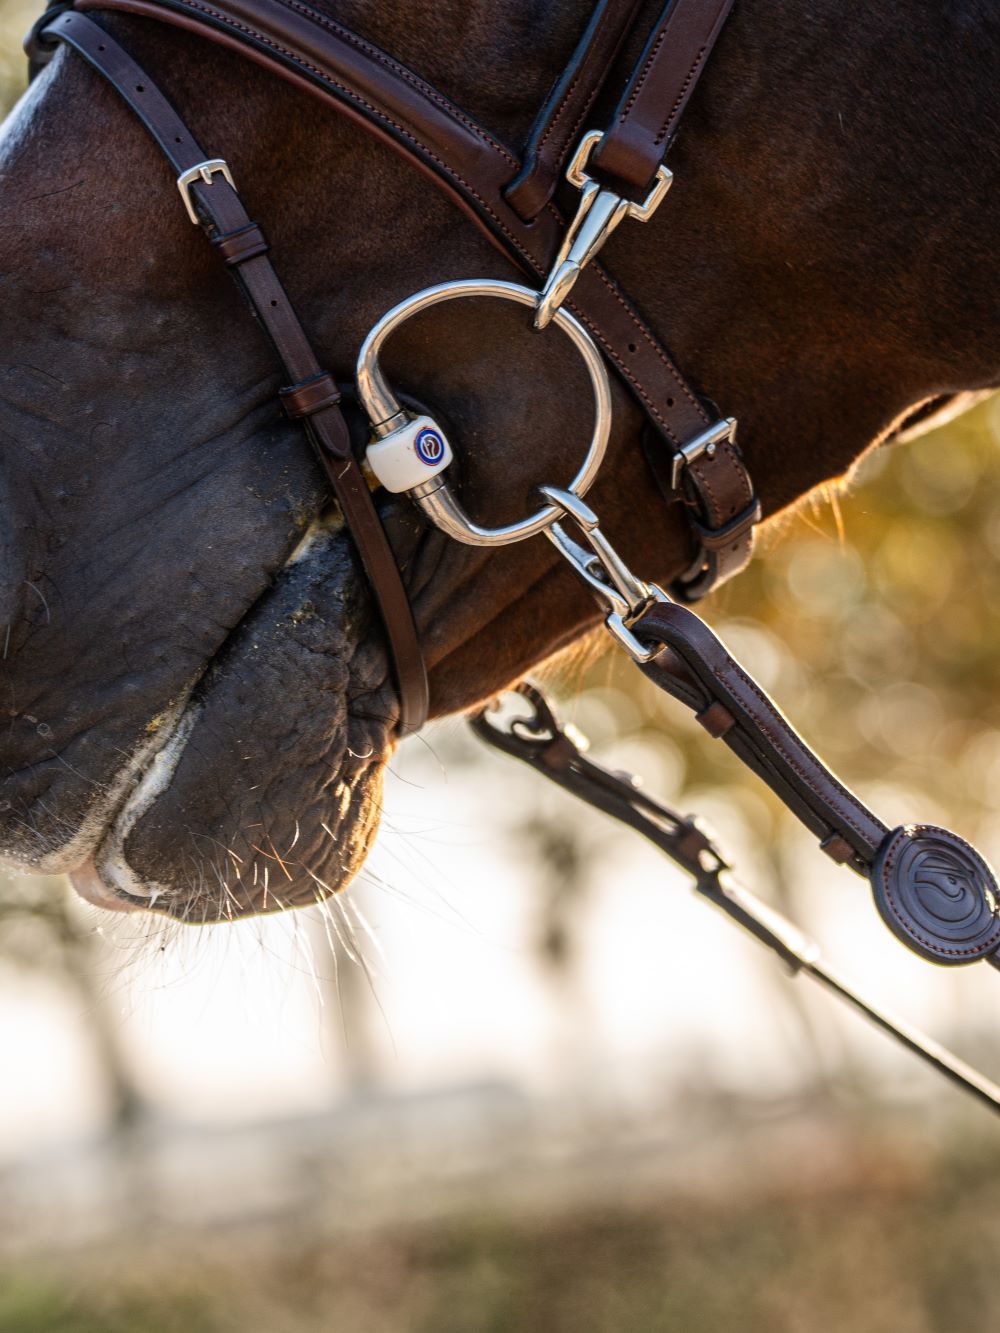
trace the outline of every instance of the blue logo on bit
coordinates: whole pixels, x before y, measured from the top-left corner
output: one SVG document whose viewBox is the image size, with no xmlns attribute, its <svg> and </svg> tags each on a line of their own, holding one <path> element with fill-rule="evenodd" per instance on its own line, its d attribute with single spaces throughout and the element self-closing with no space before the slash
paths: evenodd
<svg viewBox="0 0 1000 1333">
<path fill-rule="evenodd" d="M 440 462 L 445 452 L 445 445 L 442 437 L 434 429 L 424 428 L 417 436 L 415 442 L 415 449 L 418 457 L 429 466 L 434 466 Z"/>
</svg>

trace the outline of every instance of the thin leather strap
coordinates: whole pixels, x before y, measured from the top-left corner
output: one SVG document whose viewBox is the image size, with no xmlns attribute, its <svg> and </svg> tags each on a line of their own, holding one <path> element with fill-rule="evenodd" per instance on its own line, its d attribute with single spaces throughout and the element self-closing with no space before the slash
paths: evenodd
<svg viewBox="0 0 1000 1333">
<path fill-rule="evenodd" d="M 594 172 L 626 197 L 639 199 L 648 194 L 683 113 L 735 0 L 670 0 L 652 34 L 609 127 L 590 161 Z"/>
<path fill-rule="evenodd" d="M 868 874 L 889 829 L 827 769 L 759 686 L 729 654 L 722 643 L 694 613 L 676 604 L 657 603 L 632 629 L 641 640 L 665 646 L 642 670 L 654 683 L 695 710 L 698 720 L 712 736 L 722 739 L 774 792 L 820 840 L 824 851 L 862 873 Z"/>
<path fill-rule="evenodd" d="M 325 371 L 296 385 L 280 390 L 280 395 L 286 414 L 293 419 L 300 419 L 311 416 L 324 409 L 338 404 L 341 400 L 341 393 L 332 375 Z"/>
<path fill-rule="evenodd" d="M 223 256 L 242 238 L 253 237 L 252 251 L 230 268 L 275 347 L 289 379 L 297 386 L 306 382 L 323 384 L 326 402 L 317 402 L 304 418 L 307 432 L 330 480 L 380 607 L 396 671 L 400 698 L 400 731 L 415 731 L 426 721 L 428 694 L 426 671 L 405 588 L 367 485 L 352 451 L 347 428 L 335 398 L 331 400 L 320 364 L 267 255 L 263 232 L 251 221 L 236 190 L 218 173 L 207 184 L 199 177 L 191 187 L 201 225 Z M 178 176 L 205 162 L 207 156 L 151 79 L 102 27 L 80 13 L 68 12 L 56 16 L 44 30 L 43 40 L 56 39 L 71 46 L 118 91 L 158 144 Z"/>
<path fill-rule="evenodd" d="M 257 256 L 268 252 L 269 245 L 261 229 L 254 223 L 233 233 L 216 237 L 212 242 L 228 266 L 238 266 Z"/>
<path fill-rule="evenodd" d="M 505 189 L 505 198 L 524 221 L 531 221 L 553 197 L 569 154 L 579 140 L 586 118 L 607 78 L 612 64 L 634 21 L 642 0 L 602 0 L 593 13 L 568 65 L 556 83 L 534 123 L 527 142 L 521 171 Z"/>
<path fill-rule="evenodd" d="M 75 0 L 78 10 L 118 10 L 167 22 L 231 48 L 335 106 L 419 166 L 454 199 L 503 254 L 537 282 L 547 274 L 565 231 L 565 221 L 551 203 L 528 225 L 502 195 L 519 164 L 513 154 L 446 97 L 380 49 L 299 0 Z M 583 271 L 567 304 L 595 337 L 648 414 L 656 430 L 651 451 L 655 474 L 666 498 L 688 504 L 706 529 L 720 528 L 747 512 L 757 515 L 751 481 L 737 446 L 728 442 L 687 469 L 681 496 L 671 486 L 673 455 L 712 423 L 708 412 L 655 335 L 600 264 L 593 262 Z M 718 551 L 707 551 L 691 528 L 691 566 L 672 587 L 675 595 L 692 601 L 744 568 L 753 552 L 753 526 L 750 522 L 737 538 Z"/>
</svg>

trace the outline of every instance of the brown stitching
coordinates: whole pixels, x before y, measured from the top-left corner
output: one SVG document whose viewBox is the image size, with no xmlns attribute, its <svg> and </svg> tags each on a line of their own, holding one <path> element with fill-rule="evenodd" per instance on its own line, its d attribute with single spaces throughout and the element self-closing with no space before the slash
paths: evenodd
<svg viewBox="0 0 1000 1333">
<path fill-rule="evenodd" d="M 714 519 L 714 526 L 720 526 L 725 516 L 722 511 L 715 492 L 712 486 L 711 477 L 705 473 L 699 465 L 695 464 L 690 470 L 694 473 L 696 483 L 703 493 L 703 498 L 707 497 L 710 508 L 710 516 Z"/>
<path fill-rule="evenodd" d="M 516 159 L 504 146 L 495 140 L 454 104 L 403 66 L 397 65 L 379 48 L 367 45 L 347 31 L 300 6 L 296 6 L 295 0 L 284 0 L 291 7 L 297 7 L 302 14 L 357 48 L 361 49 L 378 63 L 390 68 L 453 118 L 464 125 L 482 142 L 487 144 L 500 153 L 508 164 L 515 167 L 519 165 Z M 259 30 L 195 0 L 182 0 L 184 7 L 201 13 L 246 34 L 285 56 L 346 94 L 402 132 L 402 128 L 352 90 L 290 49 L 283 46 Z"/>
<path fill-rule="evenodd" d="M 598 263 L 591 266 L 631 318 L 639 331 L 652 348 L 683 394 L 705 423 L 710 424 L 708 415 L 667 355 L 630 305 L 611 278 Z"/>
<path fill-rule="evenodd" d="M 743 463 L 734 446 L 729 440 L 722 441 L 724 449 L 732 460 L 733 466 L 739 476 L 741 485 L 743 489 L 744 507 L 750 504 L 754 498 L 753 490 L 748 471 Z"/>
<path fill-rule="evenodd" d="M 347 100 L 365 109 L 377 120 L 391 127 L 441 168 L 442 172 L 460 185 L 478 202 L 524 260 L 539 273 L 541 269 L 534 258 L 475 188 L 447 162 L 436 154 L 403 125 L 355 91 L 297 54 L 260 32 L 194 0 L 183 0 L 186 6 L 200 11 L 262 43 L 286 58 L 293 64 L 315 76 L 318 81 L 336 90 Z M 501 147 L 497 146 L 507 162 L 516 166 L 516 160 Z"/>
<path fill-rule="evenodd" d="M 397 76 L 462 123 L 480 138 L 501 152 L 511 164 L 517 165 L 515 158 L 480 125 L 436 89 L 380 48 L 308 6 L 295 0 L 283 0 L 284 4 L 335 35 L 346 44 L 353 46 L 384 66 L 391 69 Z M 197 0 L 184 0 L 191 5 Z"/>
<path fill-rule="evenodd" d="M 662 126 L 654 142 L 657 146 L 661 145 L 668 133 L 670 127 L 682 107 L 691 84 L 706 54 L 706 48 L 702 47 L 689 71 L 667 119 Z"/>
<path fill-rule="evenodd" d="M 638 74 L 630 92 L 629 96 L 618 118 L 620 123 L 625 120 L 632 108 L 655 60 L 659 50 L 665 39 L 669 28 L 669 17 L 661 30 L 641 70 Z"/>
<path fill-rule="evenodd" d="M 734 516 L 739 510 L 733 507 L 728 513 L 724 512 L 712 487 L 708 468 L 700 461 L 691 465 L 691 469 L 700 484 L 704 489 L 714 507 L 715 515 L 718 520 Z M 753 493 L 748 472 L 729 441 L 723 441 L 722 446 L 727 453 L 734 472 L 738 477 L 745 503 L 744 508 L 753 501 Z"/>
<path fill-rule="evenodd" d="M 579 81 L 580 75 L 577 75 L 566 92 L 559 109 L 531 153 L 525 176 L 525 182 L 548 168 L 543 160 L 543 149 L 548 138 L 553 134 L 558 120 L 562 115 L 575 86 Z M 593 97 L 589 97 L 571 128 L 563 135 L 559 145 L 555 147 L 553 166 L 557 168 L 559 159 L 569 143 L 573 142 L 593 103 Z"/>
<path fill-rule="evenodd" d="M 649 411 L 660 425 L 674 444 L 678 443 L 677 438 L 655 404 L 645 387 L 625 362 L 597 324 L 583 311 L 577 306 L 568 303 L 576 315 L 599 341 L 621 372 L 639 395 Z"/>
<path fill-rule="evenodd" d="M 751 714 L 755 724 L 770 741 L 773 747 L 788 765 L 817 796 L 825 811 L 830 808 L 820 789 L 803 765 L 801 758 L 795 758 L 782 746 L 783 730 L 776 735 L 768 728 L 768 714 L 774 712 L 774 707 L 757 684 L 734 659 L 727 655 L 729 667 L 734 670 L 764 707 L 764 716 Z M 857 797 L 853 796 L 810 750 L 802 740 L 796 736 L 795 740 L 816 764 L 823 769 L 829 781 L 847 802 L 885 832 L 885 828 Z M 855 830 L 864 841 L 869 841 L 868 835 L 860 824 L 854 822 L 846 812 L 840 811 L 840 817 Z M 723 671 L 713 666 L 711 670 L 722 686 L 726 684 Z"/>
<path fill-rule="evenodd" d="M 564 135 L 562 145 L 563 149 L 575 139 L 582 125 L 586 119 L 593 103 L 593 98 L 589 98 L 570 130 Z"/>
<path fill-rule="evenodd" d="M 554 131 L 557 124 L 564 114 L 570 99 L 579 83 L 582 72 L 582 69 L 571 81 L 565 92 L 557 109 L 543 134 L 539 140 L 536 151 L 539 156 L 545 144 Z"/>
</svg>

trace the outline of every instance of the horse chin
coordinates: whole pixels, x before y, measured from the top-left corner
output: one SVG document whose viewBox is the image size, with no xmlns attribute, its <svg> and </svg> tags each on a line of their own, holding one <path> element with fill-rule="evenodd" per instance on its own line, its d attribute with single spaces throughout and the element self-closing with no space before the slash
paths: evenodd
<svg viewBox="0 0 1000 1333">
<path fill-rule="evenodd" d="M 106 829 L 92 857 L 70 874 L 79 895 L 98 906 L 152 911 L 197 924 L 305 905 L 346 886 L 363 863 L 378 824 L 383 770 L 391 752 L 397 707 L 380 641 L 373 633 L 367 592 L 341 532 L 315 531 L 206 670 Z"/>
</svg>

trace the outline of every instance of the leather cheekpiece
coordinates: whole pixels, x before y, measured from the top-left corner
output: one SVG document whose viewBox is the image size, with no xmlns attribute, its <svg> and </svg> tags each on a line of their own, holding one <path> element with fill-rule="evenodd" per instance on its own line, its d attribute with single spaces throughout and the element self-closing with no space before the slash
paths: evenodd
<svg viewBox="0 0 1000 1333">
<path fill-rule="evenodd" d="M 79 12 L 68 11 L 53 17 L 41 37 L 69 44 L 116 89 L 163 151 L 178 177 L 191 176 L 190 191 L 200 226 L 219 253 L 228 242 L 237 261 L 229 269 L 266 332 L 292 386 L 292 404 L 307 408 L 301 415 L 309 439 L 336 495 L 381 614 L 396 675 L 400 705 L 400 731 L 404 734 L 420 729 L 427 717 L 429 694 L 426 670 L 407 591 L 362 471 L 353 455 L 335 384 L 322 367 L 267 253 L 263 234 L 250 219 L 239 194 L 220 173 L 206 180 L 199 174 L 207 155 L 151 78 L 102 27 Z"/>
</svg>

